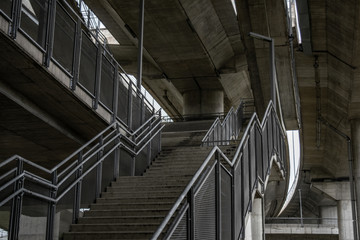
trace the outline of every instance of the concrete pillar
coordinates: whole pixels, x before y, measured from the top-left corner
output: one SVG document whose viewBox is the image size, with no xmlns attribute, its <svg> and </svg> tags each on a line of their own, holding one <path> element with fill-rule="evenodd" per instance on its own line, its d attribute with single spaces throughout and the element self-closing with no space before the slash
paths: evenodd
<svg viewBox="0 0 360 240">
<path fill-rule="evenodd" d="M 263 227 L 264 227 L 263 208 L 263 199 L 261 198 L 255 198 L 253 202 L 251 217 L 252 238 L 252 240 L 263 240 L 264 238 L 264 231 Z"/>
<path fill-rule="evenodd" d="M 183 94 L 184 104 L 183 111 L 183 115 L 189 119 L 194 118 L 201 118 L 201 115 L 206 116 L 213 114 L 220 113 L 224 113 L 224 94 L 222 90 L 191 90 L 193 91 L 188 91 Z"/>
<path fill-rule="evenodd" d="M 351 200 L 338 200 L 337 204 L 338 214 L 338 222 L 339 236 L 339 240 L 350 240 L 354 239 L 353 228 L 352 213 L 351 204 Z"/>
<path fill-rule="evenodd" d="M 355 119 L 351 120 L 351 133 L 352 147 L 354 166 L 353 164 L 354 169 L 353 172 L 355 181 L 355 185 L 356 191 L 355 191 L 357 215 L 357 219 L 359 219 L 360 213 L 360 146 L 360 119 Z M 358 221 L 357 222 L 359 231 L 360 229 L 360 222 Z"/>
<path fill-rule="evenodd" d="M 350 192 L 350 186 L 349 182 L 321 182 L 317 183 L 313 183 L 311 186 L 312 190 L 317 191 L 324 193 L 329 197 L 337 201 L 337 212 L 338 222 L 339 236 L 339 240 L 347 240 L 354 239 L 354 227 L 352 217 L 352 210 Z M 330 212 L 325 213 L 325 211 L 322 211 L 322 216 L 331 215 L 332 210 L 329 207 Z"/>
</svg>

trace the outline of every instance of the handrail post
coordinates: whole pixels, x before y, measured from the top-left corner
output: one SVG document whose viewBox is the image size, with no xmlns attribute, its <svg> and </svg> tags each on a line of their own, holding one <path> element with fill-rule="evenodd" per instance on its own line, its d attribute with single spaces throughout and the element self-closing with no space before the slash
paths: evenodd
<svg viewBox="0 0 360 240">
<path fill-rule="evenodd" d="M 22 206 L 23 198 L 23 193 L 21 193 L 17 195 L 17 196 L 13 198 L 11 208 L 10 224 L 8 234 L 9 232 L 9 239 L 18 239 L 19 230 L 20 224 L 20 219 Z M 24 182 L 24 178 L 21 178 L 14 183 L 14 193 L 22 188 L 23 188 Z M 19 156 L 18 160 L 18 164 L 16 174 L 16 176 L 23 174 L 23 161 Z"/>
<path fill-rule="evenodd" d="M 147 162 L 147 166 L 150 166 L 152 158 L 151 157 L 151 153 L 152 155 L 151 150 L 151 144 L 152 146 L 151 140 L 148 144 L 147 155 L 148 160 Z M 152 128 L 152 122 L 148 123 L 150 124 L 149 127 L 149 132 L 151 132 Z M 152 138 L 152 134 L 151 133 L 150 139 Z"/>
<path fill-rule="evenodd" d="M 114 83 L 113 96 L 113 105 L 112 103 L 113 109 L 113 113 L 112 122 L 115 122 L 117 117 L 118 107 L 119 85 L 119 77 L 118 72 L 117 65 L 115 61 L 113 61 L 115 66 L 114 67 L 114 74 L 113 79 Z"/>
<path fill-rule="evenodd" d="M 97 54 L 96 65 L 96 69 L 95 88 L 95 98 L 93 101 L 93 109 L 97 109 L 100 97 L 101 82 L 101 78 L 102 60 L 102 47 L 100 42 L 98 40 L 97 43 Z"/>
<path fill-rule="evenodd" d="M 231 169 L 231 239 L 235 239 L 235 232 L 236 228 L 235 221 L 235 175 L 234 166 L 232 166 Z"/>
<path fill-rule="evenodd" d="M 119 171 L 120 153 L 120 146 L 119 146 L 115 149 L 114 160 L 114 175 L 113 177 L 115 181 L 119 176 Z M 121 139 L 120 134 L 119 124 L 116 124 L 116 133 L 118 136 L 115 141 L 115 143 L 116 145 L 120 143 Z"/>
<path fill-rule="evenodd" d="M 216 174 L 216 238 L 217 240 L 221 240 L 221 168 L 219 152 L 217 151 L 215 152 L 216 170 L 215 168 Z"/>
<path fill-rule="evenodd" d="M 99 160 L 102 158 L 104 149 L 103 148 L 103 136 L 100 136 L 100 140 L 99 142 L 101 150 L 97 153 L 97 160 L 98 164 L 96 172 L 96 198 L 99 198 L 101 194 L 102 190 L 102 168 L 103 160 Z"/>
<path fill-rule="evenodd" d="M 46 239 L 50 240 L 53 239 L 54 233 L 54 226 L 56 211 L 56 203 L 54 202 L 50 202 L 48 208 L 47 219 L 46 238 Z M 57 170 L 55 170 L 52 174 L 52 183 L 53 185 L 57 185 L 58 179 L 57 174 Z M 56 198 L 57 193 L 57 189 L 51 189 L 50 193 L 50 197 L 54 199 Z"/>
<path fill-rule="evenodd" d="M 81 19 L 79 18 L 77 19 L 76 28 L 75 41 L 73 59 L 74 57 L 73 63 L 74 61 L 73 68 L 73 77 L 71 80 L 70 85 L 70 89 L 74 91 L 75 90 L 79 79 L 80 63 L 80 62 L 82 39 Z"/>
<path fill-rule="evenodd" d="M 17 34 L 18 29 L 20 24 L 21 6 L 21 0 L 14 0 L 13 3 L 12 10 L 11 14 L 12 22 L 9 34 L 12 39 L 15 39 Z"/>
<path fill-rule="evenodd" d="M 73 216 L 72 223 L 77 223 L 79 216 L 80 209 L 81 203 L 81 198 L 82 184 L 82 180 L 81 180 L 76 184 L 75 189 L 75 193 L 73 211 Z M 80 166 L 76 173 L 75 178 L 77 179 L 81 178 L 83 169 L 82 160 L 83 162 L 83 153 L 81 150 L 79 153 L 78 159 L 78 163 L 76 164 L 80 165 Z"/>
<path fill-rule="evenodd" d="M 128 127 L 131 131 L 132 127 L 132 83 L 131 80 L 129 84 L 128 95 Z"/>
<path fill-rule="evenodd" d="M 50 0 L 48 10 L 49 14 L 48 15 L 47 21 L 46 38 L 46 42 L 44 60 L 43 62 L 45 67 L 49 67 L 50 61 L 53 53 L 54 37 L 55 28 L 56 8 L 56 0 Z"/>
<path fill-rule="evenodd" d="M 189 205 L 188 214 L 188 225 L 187 223 L 188 229 L 188 238 L 186 239 L 193 240 L 195 239 L 195 210 L 194 195 L 194 191 L 193 186 L 188 193 L 187 196 L 187 200 Z"/>
</svg>

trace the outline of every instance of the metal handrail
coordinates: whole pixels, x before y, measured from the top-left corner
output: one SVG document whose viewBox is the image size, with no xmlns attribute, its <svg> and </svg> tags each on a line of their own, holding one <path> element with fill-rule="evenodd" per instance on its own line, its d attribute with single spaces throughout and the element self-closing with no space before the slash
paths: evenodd
<svg viewBox="0 0 360 240">
<path fill-rule="evenodd" d="M 238 114 L 239 111 L 242 111 L 244 102 L 241 102 L 235 112 L 233 107 L 231 107 L 231 108 L 225 117 L 221 123 L 221 121 L 219 117 L 216 118 L 212 125 L 207 132 L 202 140 L 202 142 L 203 144 L 209 141 L 206 140 L 209 138 L 209 137 L 214 131 L 215 128 L 219 123 L 221 128 L 225 128 L 224 127 L 228 122 L 230 118 L 234 113 L 234 115 Z"/>
<path fill-rule="evenodd" d="M 263 122 L 262 120 L 261 124 L 255 112 L 248 124 L 240 143 L 237 148 L 236 152 L 231 162 L 218 146 L 214 146 L 200 167 L 187 185 L 184 190 L 181 194 L 160 225 L 156 231 L 153 235 L 151 239 L 156 240 L 160 235 L 163 231 L 184 199 L 202 174 L 205 168 L 208 164 L 216 152 L 220 154 L 221 156 L 230 166 L 232 169 L 240 160 L 239 155 L 245 141 L 249 136 L 250 130 L 255 123 L 259 123 L 262 128 L 267 122 L 267 118 L 268 120 L 273 110 L 273 105 L 271 101 L 270 101 L 264 116 Z M 267 167 L 271 167 L 270 165 Z"/>
<path fill-rule="evenodd" d="M 21 177 L 28 178 L 41 184 L 54 189 L 58 189 L 71 176 L 80 168 L 92 157 L 113 141 L 118 138 L 129 140 L 128 136 L 123 135 L 119 132 L 109 141 L 101 146 L 101 148 L 94 152 L 85 159 L 79 164 L 75 167 L 72 168 L 68 167 L 58 174 L 61 176 L 70 169 L 72 170 L 59 182 L 55 185 L 50 181 L 30 172 L 25 171 Z M 18 160 L 30 165 L 35 168 L 49 174 L 53 174 L 55 172 L 63 165 L 71 159 L 76 156 L 92 143 L 100 137 L 110 129 L 116 126 L 121 125 L 116 122 L 110 125 L 97 135 L 73 153 L 68 157 L 51 169 L 48 169 L 41 166 L 18 155 L 15 155 L 9 158 L 0 164 L 0 168 L 10 163 L 10 162 Z M 162 124 L 159 120 L 154 127 L 143 137 L 148 138 L 150 134 L 152 136 L 143 144 L 140 144 L 145 140 L 141 138 L 140 143 L 135 143 L 136 148 L 141 145 L 141 148 L 136 151 L 127 147 L 127 145 L 123 144 L 121 141 L 112 148 L 114 149 L 121 145 L 127 149 L 133 155 L 137 156 L 149 142 L 162 130 L 164 126 L 161 126 L 158 130 L 157 128 Z M 87 174 L 83 174 L 81 177 L 68 187 L 68 189 L 64 190 L 65 193 L 74 186 L 77 182 L 83 178 Z M 5 184 L 6 185 L 11 182 L 10 186 L 13 182 L 19 180 L 19 176 L 16 177 Z M 107 156 L 105 154 L 100 160 L 95 163 L 91 170 L 101 161 Z M 44 195 L 41 196 L 46 197 L 42 199 L 48 200 L 51 199 Z M 52 199 L 53 203 L 61 199 Z M 76 164 L 77 160 L 69 166 Z M 3 189 L 4 184 L 0 189 Z M 38 197 L 40 197 L 40 195 L 35 195 Z M 24 187 L 23 190 L 27 190 Z M 154 135 L 155 129 L 156 131 Z M 142 128 L 143 126 L 139 127 Z"/>
</svg>

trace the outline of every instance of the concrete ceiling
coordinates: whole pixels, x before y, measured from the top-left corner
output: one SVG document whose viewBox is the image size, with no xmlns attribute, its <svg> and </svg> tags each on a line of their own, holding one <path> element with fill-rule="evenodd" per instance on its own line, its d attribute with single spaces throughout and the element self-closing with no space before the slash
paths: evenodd
<svg viewBox="0 0 360 240">
<path fill-rule="evenodd" d="M 185 0 L 145 1 L 144 54 L 143 85 L 153 94 L 155 98 L 171 117 L 183 113 L 183 103 L 182 94 L 187 91 L 213 89 L 222 89 L 225 94 L 225 110 L 238 105 L 241 99 L 256 99 L 258 109 L 263 113 L 265 104 L 269 99 L 270 92 L 268 83 L 269 59 L 267 44 L 257 42 L 254 46 L 253 39 L 248 40 L 248 31 L 255 31 L 267 35 L 272 34 L 277 42 L 277 58 L 282 59 L 285 54 L 288 60 L 289 48 L 287 43 L 286 22 L 284 6 L 276 1 L 267 1 L 268 7 L 264 6 L 264 1 L 252 2 L 250 6 L 250 17 L 241 22 L 234 11 L 231 1 L 211 0 L 201 0 L 197 1 Z M 103 1 L 87 0 L 85 1 L 114 36 L 120 44 L 110 46 L 115 57 L 128 73 L 136 75 L 137 69 L 137 39 L 139 12 L 139 1 L 126 0 L 122 1 L 108 0 Z M 281 93 L 285 92 L 283 101 L 288 109 L 284 111 L 286 117 L 292 128 L 296 128 L 297 124 L 293 124 L 295 117 L 291 72 L 289 67 L 290 61 L 280 61 L 277 70 L 281 72 L 283 77 L 279 78 Z M 250 56 L 255 56 L 258 61 L 260 76 L 254 78 L 251 68 L 254 64 Z M 268 29 L 271 24 L 281 26 L 280 28 Z M 252 43 L 254 47 L 248 46 L 244 40 Z M 261 21 L 269 22 L 262 28 Z M 268 19 L 258 19 L 265 15 Z M 252 24 L 257 27 L 249 28 Z M 276 14 L 281 11 L 281 15 Z"/>
</svg>

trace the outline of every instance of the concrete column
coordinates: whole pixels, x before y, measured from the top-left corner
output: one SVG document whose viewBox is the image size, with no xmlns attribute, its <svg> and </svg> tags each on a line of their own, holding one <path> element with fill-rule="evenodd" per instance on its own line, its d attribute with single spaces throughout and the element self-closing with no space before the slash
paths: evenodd
<svg viewBox="0 0 360 240">
<path fill-rule="evenodd" d="M 263 199 L 261 198 L 255 198 L 253 202 L 253 204 L 251 216 L 252 239 L 253 240 L 263 240 L 264 238 L 264 228 L 263 230 L 264 225 L 263 211 Z"/>
<path fill-rule="evenodd" d="M 350 240 L 354 239 L 353 228 L 353 223 L 351 215 L 352 213 L 351 204 L 351 200 L 340 200 L 337 202 L 338 216 L 338 222 L 339 236 L 339 240 Z"/>
<path fill-rule="evenodd" d="M 353 164 L 354 169 L 353 174 L 354 174 L 356 193 L 355 191 L 356 199 L 357 218 L 359 221 L 360 212 L 360 146 L 360 119 L 354 119 L 352 120 L 351 121 L 351 133 L 352 147 L 354 166 Z M 358 220 L 357 222 L 358 226 L 358 229 L 360 229 L 360 224 Z"/>
<path fill-rule="evenodd" d="M 191 90 L 193 91 L 188 91 L 183 94 L 184 104 L 183 110 L 183 114 L 185 117 L 188 116 L 188 118 L 201 118 L 203 114 L 203 116 L 219 113 L 224 113 L 224 94 L 222 90 Z"/>
<path fill-rule="evenodd" d="M 347 240 L 354 239 L 354 227 L 352 217 L 352 210 L 350 192 L 350 186 L 349 182 L 323 182 L 319 183 L 313 183 L 311 186 L 312 190 L 316 191 L 320 191 L 325 194 L 329 197 L 337 201 L 337 214 L 338 220 L 339 240 Z M 334 214 L 331 208 L 324 209 L 323 208 L 321 212 L 323 217 L 330 216 Z M 326 213 L 325 210 L 329 210 Z"/>
</svg>

